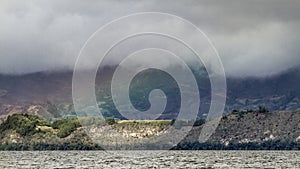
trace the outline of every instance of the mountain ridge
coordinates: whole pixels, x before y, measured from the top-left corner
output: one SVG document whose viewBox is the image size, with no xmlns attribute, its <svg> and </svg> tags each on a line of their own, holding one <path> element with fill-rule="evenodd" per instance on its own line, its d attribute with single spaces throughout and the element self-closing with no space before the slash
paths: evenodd
<svg viewBox="0 0 300 169">
<path fill-rule="evenodd" d="M 74 115 L 75 113 L 72 103 L 72 72 L 66 71 L 61 72 L 44 72 L 22 75 L 0 75 L 0 115 L 3 116 L 14 113 L 24 113 L 35 114 L 27 110 L 32 106 L 36 106 L 37 112 L 40 112 L 41 116 L 46 116 L 47 119 L 50 116 L 54 116 L 55 112 L 47 111 L 51 109 L 62 114 L 59 116 L 70 115 Z M 228 77 L 227 80 L 228 91 L 225 113 L 229 113 L 235 109 L 255 109 L 260 105 L 264 106 L 270 110 L 296 110 L 300 109 L 300 85 L 297 85 L 300 80 L 300 74 L 298 69 L 294 69 L 275 76 L 263 78 L 236 78 Z M 96 90 L 98 99 L 106 99 L 109 89 L 109 83 L 106 82 L 110 80 L 114 67 L 106 67 L 100 71 L 104 81 L 96 77 Z M 210 92 L 209 83 L 198 87 L 201 88 L 201 110 L 199 117 L 207 112 L 210 102 Z M 118 110 L 112 109 L 112 99 L 107 99 L 105 104 L 99 106 L 104 109 L 108 108 L 108 116 L 116 116 Z M 138 102 L 134 105 L 143 105 L 145 110 L 145 103 Z M 171 114 L 164 118 L 171 118 L 175 116 Z M 102 89 L 105 93 L 100 93 Z"/>
</svg>

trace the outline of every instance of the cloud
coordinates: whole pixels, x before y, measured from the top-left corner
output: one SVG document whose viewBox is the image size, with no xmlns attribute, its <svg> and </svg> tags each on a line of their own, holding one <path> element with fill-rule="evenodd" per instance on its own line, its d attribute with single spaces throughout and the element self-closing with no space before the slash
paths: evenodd
<svg viewBox="0 0 300 169">
<path fill-rule="evenodd" d="M 226 73 L 230 76 L 264 76 L 278 73 L 300 65 L 300 29 L 300 20 L 300 2 L 296 0 L 289 0 L 241 1 L 236 0 L 226 1 L 176 1 L 172 0 L 160 1 L 142 1 L 132 0 L 124 1 L 114 0 L 90 1 L 68 0 L 63 1 L 57 0 L 50 1 L 40 0 L 19 1 L 15 0 L 1 0 L 0 5 L 0 73 L 27 73 L 50 70 L 72 69 L 80 49 L 91 34 L 104 24 L 116 18 L 136 12 L 155 11 L 174 14 L 189 20 L 194 23 L 207 34 L 215 45 L 220 54 Z M 194 37 L 187 33 L 187 37 Z"/>
<path fill-rule="evenodd" d="M 257 29 L 245 29 L 233 35 L 229 34 L 218 36 L 216 41 L 221 50 L 222 59 L 228 74 L 236 76 L 256 76 L 254 75 L 264 76 L 273 75 L 294 67 L 299 66 L 300 60 L 298 46 L 299 42 L 300 42 L 298 30 L 294 27 L 290 27 L 281 23 L 267 23 L 257 26 Z"/>
</svg>

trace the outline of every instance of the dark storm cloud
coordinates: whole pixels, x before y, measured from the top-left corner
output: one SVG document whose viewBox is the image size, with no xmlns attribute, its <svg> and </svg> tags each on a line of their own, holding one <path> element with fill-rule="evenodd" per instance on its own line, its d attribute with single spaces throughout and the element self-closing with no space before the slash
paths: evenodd
<svg viewBox="0 0 300 169">
<path fill-rule="evenodd" d="M 300 2 L 296 0 L 264 0 L 242 1 L 238 0 L 224 1 L 211 0 L 207 1 L 176 1 L 172 0 L 162 1 L 116 1 L 105 0 L 99 1 L 59 0 L 45 1 L 41 0 L 31 1 L 3 0 L 0 3 L 0 73 L 25 73 L 48 70 L 72 69 L 80 49 L 89 36 L 101 26 L 113 19 L 136 12 L 154 11 L 171 13 L 189 20 L 194 23 L 208 35 L 215 45 L 219 52 L 227 74 L 233 76 L 261 76 L 279 73 L 293 67 L 299 66 L 300 62 L 300 29 Z M 187 33 L 187 37 L 194 37 Z"/>
</svg>

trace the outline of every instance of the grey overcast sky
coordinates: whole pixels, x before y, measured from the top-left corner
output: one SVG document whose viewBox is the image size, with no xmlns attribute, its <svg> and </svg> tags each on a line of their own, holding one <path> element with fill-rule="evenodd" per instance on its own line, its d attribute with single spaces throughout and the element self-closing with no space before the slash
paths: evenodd
<svg viewBox="0 0 300 169">
<path fill-rule="evenodd" d="M 300 63 L 300 0 L 253 0 L 249 1 L 235 0 L 209 0 L 205 1 L 199 0 L 163 0 L 150 0 L 91 0 L 87 1 L 77 0 L 0 0 L 0 73 L 27 73 L 50 70 L 72 69 L 79 51 L 87 39 L 101 26 L 110 21 L 119 17 L 133 13 L 151 11 L 170 13 L 184 18 L 195 24 L 207 34 L 218 50 L 226 72 L 230 76 L 262 76 L 276 74 L 294 67 L 299 67 Z"/>
</svg>

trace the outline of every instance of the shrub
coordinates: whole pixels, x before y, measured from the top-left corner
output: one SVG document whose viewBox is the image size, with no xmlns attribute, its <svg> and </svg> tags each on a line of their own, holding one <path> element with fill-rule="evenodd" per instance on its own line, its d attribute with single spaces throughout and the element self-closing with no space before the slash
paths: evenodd
<svg viewBox="0 0 300 169">
<path fill-rule="evenodd" d="M 112 125 L 116 123 L 114 118 L 107 118 L 105 119 L 107 124 Z"/>
<path fill-rule="evenodd" d="M 61 138 L 67 137 L 68 136 L 79 127 L 81 127 L 81 124 L 80 124 L 78 119 L 76 118 L 72 118 L 74 119 L 64 119 L 58 120 L 54 122 L 53 122 L 52 126 L 54 129 L 58 129 L 58 131 L 57 136 Z"/>
<path fill-rule="evenodd" d="M 259 106 L 259 110 L 257 110 L 261 113 L 265 113 L 270 112 L 263 106 Z"/>
<path fill-rule="evenodd" d="M 204 124 L 205 124 L 205 119 L 197 119 L 194 124 L 193 126 L 200 126 Z"/>
</svg>

